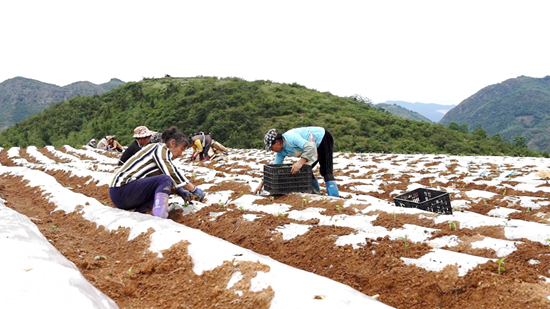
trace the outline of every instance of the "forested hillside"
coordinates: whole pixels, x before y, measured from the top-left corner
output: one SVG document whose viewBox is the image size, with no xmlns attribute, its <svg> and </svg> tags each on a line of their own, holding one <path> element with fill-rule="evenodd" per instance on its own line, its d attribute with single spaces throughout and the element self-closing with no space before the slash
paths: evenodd
<svg viewBox="0 0 550 309">
<path fill-rule="evenodd" d="M 409 120 L 381 111 L 369 104 L 355 98 L 338 97 L 327 92 L 322 93 L 297 84 L 282 84 L 265 81 L 248 82 L 238 78 L 197 77 L 193 78 L 177 78 L 145 79 L 139 82 L 131 82 L 101 95 L 75 97 L 55 104 L 42 112 L 0 133 L 0 147 L 33 145 L 40 147 L 47 145 L 61 146 L 65 144 L 79 147 L 92 138 L 98 139 L 109 134 L 116 134 L 119 141 L 126 146 L 132 141 L 132 132 L 136 126 L 145 125 L 154 130 L 160 131 L 174 124 L 186 133 L 202 130 L 211 132 L 215 139 L 232 148 L 263 148 L 263 136 L 268 129 L 275 128 L 282 131 L 295 127 L 314 125 L 326 127 L 335 137 L 335 151 L 402 153 L 433 153 L 540 156 L 541 153 L 506 143 L 497 138 L 487 138 L 483 130 L 470 134 L 463 133 L 459 128 L 453 130 L 438 124 Z"/>
<path fill-rule="evenodd" d="M 43 110 L 52 104 L 79 95 L 91 95 L 104 93 L 125 83 L 117 79 L 112 79 L 108 82 L 103 84 L 97 85 L 86 81 L 76 82 L 62 87 L 22 77 L 16 77 L 0 83 L 0 131 Z"/>
<path fill-rule="evenodd" d="M 480 126 L 490 135 L 499 135 L 504 139 L 520 144 L 526 144 L 529 148 L 549 152 L 550 148 L 550 76 L 542 78 L 521 77 L 506 80 L 501 83 L 486 87 L 462 102 L 455 108 L 449 111 L 442 119 L 440 123 L 447 126 L 452 122 L 466 125 L 470 131 Z"/>
</svg>

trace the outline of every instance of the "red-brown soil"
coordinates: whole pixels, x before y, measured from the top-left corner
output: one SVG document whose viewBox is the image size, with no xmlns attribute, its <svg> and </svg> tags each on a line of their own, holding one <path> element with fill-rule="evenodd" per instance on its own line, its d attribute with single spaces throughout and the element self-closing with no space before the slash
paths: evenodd
<svg viewBox="0 0 550 309">
<path fill-rule="evenodd" d="M 241 209 L 230 202 L 221 206 L 215 201 L 210 201 L 211 205 L 183 216 L 181 209 L 170 213 L 170 219 L 270 257 L 288 265 L 321 275 L 348 285 L 368 295 L 379 295 L 379 301 L 398 308 L 549 308 L 550 288 L 540 276 L 550 276 L 550 246 L 525 239 L 519 239 L 522 243 L 505 260 L 506 271 L 499 275 L 497 262 L 490 262 L 479 265 L 460 278 L 455 266 L 447 266 L 443 271 L 435 272 L 403 263 L 402 258 L 418 258 L 433 249 L 427 244 L 410 242 L 405 246 L 404 241 L 381 237 L 377 239 L 366 239 L 366 245 L 357 248 L 335 245 L 335 239 L 342 235 L 355 234 L 354 228 L 320 225 L 316 219 L 304 221 Z M 198 276 L 192 270 L 192 263 L 187 251 L 187 243 L 179 243 L 164 252 L 162 259 L 148 251 L 149 239 L 146 233 L 128 242 L 128 231 L 122 228 L 111 232 L 88 221 L 78 214 L 59 211 L 34 188 L 29 187 L 20 178 L 4 174 L 0 179 L 0 198 L 4 199 L 7 206 L 29 217 L 58 250 L 76 265 L 89 281 L 123 308 L 268 308 L 274 291 L 248 292 L 240 297 L 226 287 L 230 277 L 229 265 L 224 265 Z M 410 224 L 437 229 L 432 238 L 453 234 L 462 240 L 461 245 L 444 249 L 490 258 L 498 258 L 493 250 L 474 248 L 469 244 L 484 237 L 506 239 L 503 227 L 453 228 L 447 223 L 436 224 L 425 215 L 397 214 L 378 211 L 366 214 L 379 216 L 372 224 L 392 230 Z M 492 199 L 471 203 L 470 211 L 485 215 L 507 196 L 537 196 L 549 200 L 550 193 L 517 191 L 509 187 L 503 196 L 503 187 L 486 186 L 464 181 L 464 175 L 457 174 L 454 184 L 462 193 L 476 189 L 496 193 Z M 313 207 L 325 209 L 322 215 L 333 216 L 343 213 L 352 216 L 367 206 L 363 205 L 341 208 L 337 199 L 309 199 L 305 205 L 301 195 L 289 194 L 259 201 L 255 204 L 288 204 L 294 209 Z M 231 181 L 217 182 L 209 191 L 233 191 L 231 201 L 254 190 L 248 183 L 236 180 L 239 175 L 262 175 L 248 166 L 246 158 L 232 166 L 209 163 L 204 165 L 219 172 L 219 176 L 231 173 Z M 50 175 L 67 188 L 98 200 L 107 207 L 112 207 L 106 185 L 99 186 L 88 178 L 77 177 L 66 172 L 35 167 Z M 404 191 L 412 176 L 384 174 L 384 184 L 372 192 L 358 192 L 352 183 L 340 186 L 344 197 L 348 194 L 367 194 L 392 203 L 394 190 Z M 288 223 L 308 224 L 313 227 L 305 234 L 285 241 L 275 228 Z M 523 211 L 511 217 L 528 221 L 548 223 L 548 216 L 536 216 L 540 212 L 548 213 L 548 206 L 527 213 L 520 207 L 515 207 Z M 377 169 L 376 164 L 365 167 L 349 166 L 336 174 L 337 180 L 341 177 Z M 0 165 L 17 166 L 4 149 L 0 151 Z M 266 265 L 249 263 L 241 266 L 243 274 L 260 269 Z M 41 165 L 23 149 L 19 153 L 20 157 L 36 165 Z M 44 148 L 40 152 L 60 164 L 68 162 L 54 156 Z M 419 182 L 427 186 L 434 186 L 434 176 L 428 176 Z M 255 221 L 243 220 L 243 214 L 258 214 Z M 215 183 L 201 178 L 195 181 L 198 185 Z M 433 163 L 423 165 L 426 170 L 438 164 L 436 156 Z M 371 172 L 353 178 L 370 179 Z M 222 215 L 212 218 L 210 213 L 224 211 Z M 455 165 L 447 165 L 447 174 L 455 169 Z M 388 157 L 383 160 L 399 160 L 399 156 Z M 532 258 L 541 262 L 537 264 L 528 263 Z M 83 160 L 95 160 L 87 156 L 79 156 Z"/>
</svg>

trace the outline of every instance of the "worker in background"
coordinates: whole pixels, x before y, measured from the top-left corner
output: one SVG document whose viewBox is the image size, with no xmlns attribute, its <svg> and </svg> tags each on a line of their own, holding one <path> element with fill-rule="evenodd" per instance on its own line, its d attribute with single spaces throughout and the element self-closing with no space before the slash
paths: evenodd
<svg viewBox="0 0 550 309">
<path fill-rule="evenodd" d="M 320 165 L 320 173 L 323 177 L 326 185 L 327 195 L 338 197 L 339 193 L 338 188 L 333 173 L 333 138 L 330 132 L 321 127 L 304 127 L 292 129 L 282 134 L 273 129 L 269 130 L 263 139 L 266 147 L 266 152 L 271 150 L 277 153 L 273 164 L 282 164 L 286 156 L 291 156 L 300 158 L 297 162 L 292 165 L 291 174 L 297 174 L 304 164 L 311 164 L 313 169 L 318 162 Z M 312 181 L 312 189 L 313 193 L 320 194 L 320 189 L 318 181 L 313 174 Z M 254 193 L 260 192 L 264 184 L 263 179 Z"/>
<path fill-rule="evenodd" d="M 98 150 L 99 149 L 108 150 L 115 150 L 119 152 L 120 152 L 124 151 L 120 143 L 115 139 L 115 135 L 109 135 L 111 136 L 107 136 L 101 140 L 100 141 L 97 145 Z"/>
<path fill-rule="evenodd" d="M 134 129 L 133 139 L 135 139 L 133 143 L 124 151 L 118 163 L 119 167 L 123 164 L 131 157 L 141 149 L 141 148 L 150 143 L 151 138 L 153 134 L 157 134 L 157 132 L 151 131 L 145 126 L 139 126 Z"/>
<path fill-rule="evenodd" d="M 96 143 L 96 140 L 92 138 L 87 144 L 87 146 L 94 148 Z"/>
<path fill-rule="evenodd" d="M 198 160 L 202 161 L 226 159 L 227 157 L 228 149 L 217 141 L 213 140 L 210 133 L 198 132 L 190 135 L 192 145 L 193 153 L 191 157 L 191 161 L 195 161 Z"/>
</svg>

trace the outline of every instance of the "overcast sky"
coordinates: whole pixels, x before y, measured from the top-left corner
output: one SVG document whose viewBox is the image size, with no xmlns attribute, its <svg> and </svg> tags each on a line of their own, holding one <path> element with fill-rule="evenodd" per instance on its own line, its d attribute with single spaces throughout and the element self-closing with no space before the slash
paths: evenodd
<svg viewBox="0 0 550 309">
<path fill-rule="evenodd" d="M 523 75 L 540 78 L 550 74 L 550 56 L 549 25 L 550 1 L 490 1 L 486 0 L 434 1 L 344 1 L 289 1 L 233 0 L 213 1 L 157 0 L 153 1 L 99 0 L 7 0 L 0 3 L 0 26 L 2 30 L 0 54 L 0 82 L 20 76 L 62 86 L 78 81 L 89 81 L 100 85 L 116 77 L 126 82 L 168 75 L 175 77 L 217 76 L 300 84 L 312 89 L 327 91 L 340 96 L 363 95 L 378 103 L 388 100 L 446 104 L 457 104 L 484 87 Z"/>
</svg>

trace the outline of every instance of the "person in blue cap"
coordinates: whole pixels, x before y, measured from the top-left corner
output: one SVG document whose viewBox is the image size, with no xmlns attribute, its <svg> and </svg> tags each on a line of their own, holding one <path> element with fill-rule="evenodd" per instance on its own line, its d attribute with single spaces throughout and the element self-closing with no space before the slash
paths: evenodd
<svg viewBox="0 0 550 309">
<path fill-rule="evenodd" d="M 339 193 L 338 188 L 333 173 L 333 137 L 331 133 L 323 127 L 309 127 L 295 128 L 281 134 L 274 129 L 269 130 L 263 139 L 266 147 L 266 151 L 273 150 L 276 154 L 274 164 L 282 164 L 285 157 L 290 156 L 301 158 L 291 166 L 291 174 L 297 174 L 304 164 L 312 164 L 312 169 L 318 162 L 320 166 L 320 172 L 325 181 L 328 195 L 338 197 Z M 321 194 L 319 184 L 316 178 L 312 176 L 312 185 L 313 193 Z M 264 183 L 263 180 L 255 191 L 256 194 L 262 190 Z"/>
</svg>

